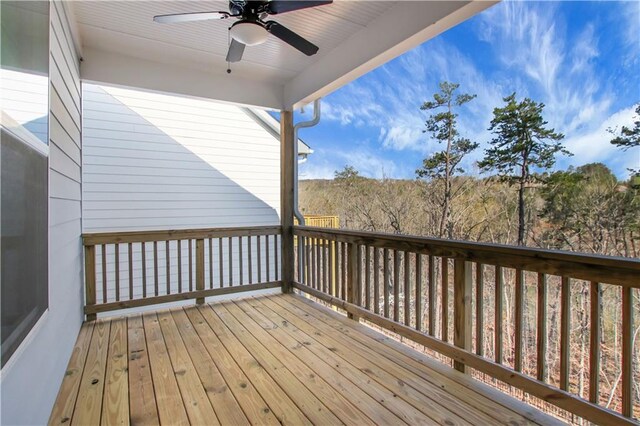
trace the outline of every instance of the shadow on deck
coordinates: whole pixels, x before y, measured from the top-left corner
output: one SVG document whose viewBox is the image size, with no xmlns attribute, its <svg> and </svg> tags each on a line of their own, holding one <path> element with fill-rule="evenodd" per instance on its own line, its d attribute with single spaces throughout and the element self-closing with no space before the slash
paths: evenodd
<svg viewBox="0 0 640 426">
<path fill-rule="evenodd" d="M 208 425 L 277 424 L 412 424 L 551 424 L 559 422 L 541 412 L 339 314 L 303 297 L 289 294 L 254 298 L 98 320 L 83 325 L 50 419 L 50 424 L 204 424 Z"/>
</svg>

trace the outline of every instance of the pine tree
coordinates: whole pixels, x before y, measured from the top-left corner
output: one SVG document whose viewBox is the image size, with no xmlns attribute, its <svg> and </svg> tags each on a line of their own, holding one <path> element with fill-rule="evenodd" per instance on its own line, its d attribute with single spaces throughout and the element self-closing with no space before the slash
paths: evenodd
<svg viewBox="0 0 640 426">
<path fill-rule="evenodd" d="M 434 100 L 426 102 L 421 106 L 421 110 L 431 111 L 441 110 L 430 115 L 426 122 L 425 133 L 429 132 L 434 140 L 441 144 L 446 144 L 446 149 L 436 152 L 423 160 L 423 166 L 415 171 L 418 178 L 427 178 L 433 180 L 441 180 L 443 184 L 441 201 L 442 209 L 438 236 L 452 238 L 453 230 L 451 204 L 457 193 L 453 191 L 453 179 L 456 174 L 461 174 L 465 171 L 460 167 L 460 163 L 465 156 L 477 148 L 478 144 L 460 136 L 457 127 L 457 120 L 458 114 L 454 113 L 454 108 L 460 107 L 474 99 L 476 95 L 463 94 L 455 95 L 455 91 L 459 88 L 459 84 L 447 82 L 440 82 L 440 92 L 433 95 Z"/>
<path fill-rule="evenodd" d="M 560 142 L 565 136 L 546 127 L 548 123 L 543 118 L 544 104 L 536 102 L 528 98 L 518 102 L 514 93 L 503 99 L 506 105 L 493 111 L 494 117 L 491 122 L 489 129 L 495 136 L 490 142 L 491 147 L 485 150 L 485 157 L 477 164 L 483 172 L 495 171 L 502 180 L 518 185 L 518 230 L 517 245 L 525 245 L 526 223 L 525 188 L 534 178 L 531 173 L 532 168 L 547 170 L 553 167 L 556 161 L 556 155 L 560 154 L 571 155 Z"/>
</svg>

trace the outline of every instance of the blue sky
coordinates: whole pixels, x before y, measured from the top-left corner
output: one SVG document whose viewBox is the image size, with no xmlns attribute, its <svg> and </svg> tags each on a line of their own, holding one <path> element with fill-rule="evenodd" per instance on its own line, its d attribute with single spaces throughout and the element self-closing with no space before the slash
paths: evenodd
<svg viewBox="0 0 640 426">
<path fill-rule="evenodd" d="M 621 2 L 606 1 L 542 2 L 505 1 L 496 5 L 323 98 L 321 123 L 315 128 L 302 131 L 300 135 L 315 151 L 300 168 L 300 178 L 332 178 L 335 171 L 347 164 L 355 166 L 362 174 L 370 177 L 413 178 L 424 157 L 440 149 L 439 145 L 422 132 L 427 114 L 418 108 L 435 93 L 439 82 L 445 80 L 460 84 L 460 92 L 477 94 L 477 98 L 460 110 L 459 124 L 462 135 L 481 143 L 480 149 L 467 159 L 466 169 L 471 173 L 477 173 L 475 165 L 492 136 L 488 129 L 494 107 L 503 105 L 502 98 L 516 91 L 519 98 L 526 96 L 546 104 L 545 118 L 556 130 L 565 134 L 564 143 L 575 156 L 559 159 L 556 169 L 598 161 L 606 163 L 621 179 L 628 176 L 626 168 L 640 168 L 640 148 L 623 152 L 610 145 L 607 129 L 632 124 L 635 104 L 640 103 L 640 0 Z M 295 114 L 298 121 L 305 116 Z"/>
</svg>

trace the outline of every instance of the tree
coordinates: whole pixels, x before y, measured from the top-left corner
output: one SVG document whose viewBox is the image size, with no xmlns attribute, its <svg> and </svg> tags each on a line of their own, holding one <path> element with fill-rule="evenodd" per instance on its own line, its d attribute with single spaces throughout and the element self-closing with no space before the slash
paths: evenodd
<svg viewBox="0 0 640 426">
<path fill-rule="evenodd" d="M 636 118 L 633 129 L 625 126 L 621 127 L 620 133 L 616 135 L 616 131 L 613 129 L 608 129 L 609 132 L 615 136 L 610 142 L 610 143 L 619 147 L 625 151 L 631 148 L 638 147 L 640 146 L 640 102 L 635 108 Z M 637 186 L 640 179 L 640 169 L 630 169 L 629 170 L 634 176 L 634 186 Z"/>
<path fill-rule="evenodd" d="M 531 172 L 531 168 L 550 169 L 555 163 L 557 154 L 571 155 L 560 143 L 564 135 L 546 127 L 548 123 L 544 120 L 542 115 L 545 105 L 526 98 L 518 103 L 515 93 L 503 99 L 506 105 L 493 111 L 494 116 L 488 129 L 496 135 L 490 142 L 491 147 L 485 150 L 485 157 L 477 164 L 482 171 L 496 171 L 501 179 L 509 183 L 518 185 L 518 230 L 517 245 L 524 245 L 526 232 L 525 217 L 525 188 L 533 179 Z"/>
<path fill-rule="evenodd" d="M 338 181 L 344 182 L 351 183 L 361 177 L 359 171 L 354 167 L 350 165 L 345 165 L 343 169 L 339 171 L 338 170 L 334 171 L 334 178 Z"/>
<path fill-rule="evenodd" d="M 633 128 L 631 128 L 624 126 L 621 128 L 620 133 L 611 140 L 610 143 L 619 147 L 625 150 L 635 147 L 640 146 L 640 102 L 636 107 L 635 112 L 637 115 L 636 120 Z M 610 129 L 610 132 L 615 135 L 615 131 Z"/>
<path fill-rule="evenodd" d="M 459 84 L 444 81 L 439 84 L 440 92 L 433 95 L 434 100 L 426 102 L 419 108 L 424 111 L 431 111 L 440 110 L 430 115 L 426 122 L 426 128 L 423 132 L 431 134 L 432 138 L 441 144 L 446 143 L 446 148 L 424 159 L 422 167 L 416 170 L 416 175 L 420 178 L 443 181 L 441 203 L 442 209 L 438 236 L 452 238 L 453 230 L 451 215 L 451 204 L 458 191 L 453 192 L 453 175 L 465 173 L 459 164 L 465 156 L 477 148 L 478 144 L 460 136 L 457 127 L 457 121 L 458 114 L 454 113 L 454 108 L 460 107 L 474 99 L 477 95 L 461 94 L 455 95 L 455 91 L 459 88 Z"/>
</svg>

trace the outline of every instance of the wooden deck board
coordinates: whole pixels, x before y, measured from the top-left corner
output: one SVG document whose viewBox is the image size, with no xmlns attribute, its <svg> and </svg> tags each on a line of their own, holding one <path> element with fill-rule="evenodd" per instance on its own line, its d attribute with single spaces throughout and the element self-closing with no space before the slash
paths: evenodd
<svg viewBox="0 0 640 426">
<path fill-rule="evenodd" d="M 101 320 L 83 325 L 51 415 L 50 424 L 204 424 L 210 425 L 289 424 L 394 424 L 554 424 L 553 419 L 452 369 L 337 313 L 299 296 L 279 295 L 244 299 L 197 307 L 190 307 Z"/>
</svg>

